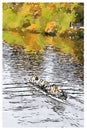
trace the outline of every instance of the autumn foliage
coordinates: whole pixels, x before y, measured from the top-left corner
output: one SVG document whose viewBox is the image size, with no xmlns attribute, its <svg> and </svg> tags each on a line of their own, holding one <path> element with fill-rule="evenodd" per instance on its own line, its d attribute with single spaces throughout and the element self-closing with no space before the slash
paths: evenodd
<svg viewBox="0 0 87 130">
<path fill-rule="evenodd" d="M 56 23 L 55 21 L 52 21 L 48 23 L 45 29 L 45 32 L 49 32 L 48 33 L 52 32 L 56 32 L 56 26 L 57 28 Z"/>
<path fill-rule="evenodd" d="M 27 26 L 27 30 L 35 32 L 37 31 L 37 26 L 35 24 L 31 24 L 28 28 Z"/>
<path fill-rule="evenodd" d="M 3 29 L 11 30 L 13 29 L 23 31 L 40 32 L 53 33 L 62 32 L 70 28 L 70 22 L 80 22 L 81 24 L 85 23 L 83 21 L 84 16 L 83 13 L 84 9 L 83 7 L 83 3 L 49 3 L 19 3 L 13 2 L 15 3 L 3 3 Z"/>
</svg>

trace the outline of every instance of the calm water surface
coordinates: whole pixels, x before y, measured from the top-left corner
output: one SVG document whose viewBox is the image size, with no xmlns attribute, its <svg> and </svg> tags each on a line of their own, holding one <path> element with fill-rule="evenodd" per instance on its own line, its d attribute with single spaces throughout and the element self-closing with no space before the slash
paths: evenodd
<svg viewBox="0 0 87 130">
<path fill-rule="evenodd" d="M 64 53 L 64 54 L 57 50 L 51 45 L 50 44 L 46 47 L 44 52 L 40 54 L 24 54 L 26 53 L 22 50 L 18 49 L 15 50 L 13 46 L 6 43 L 3 43 L 3 126 L 6 127 L 83 127 L 84 125 L 84 96 L 83 75 L 83 66 L 82 64 L 73 62 L 71 56 Z M 40 92 L 40 90 L 36 89 L 33 87 L 29 85 L 28 80 L 30 74 L 34 73 L 39 76 L 39 77 L 48 81 L 51 83 L 55 83 L 59 85 L 61 89 L 64 89 L 68 94 L 68 101 L 69 105 L 64 105 L 66 104 L 59 103 L 50 99 L 45 95 Z"/>
</svg>

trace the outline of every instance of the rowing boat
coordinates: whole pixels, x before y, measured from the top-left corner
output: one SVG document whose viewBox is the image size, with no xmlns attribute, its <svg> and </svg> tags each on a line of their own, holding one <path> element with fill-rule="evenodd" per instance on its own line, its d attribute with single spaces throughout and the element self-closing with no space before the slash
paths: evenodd
<svg viewBox="0 0 87 130">
<path fill-rule="evenodd" d="M 67 105 L 67 103 L 68 105 L 67 100 L 64 100 L 54 96 L 55 95 L 52 95 L 46 92 L 42 89 L 38 86 L 40 85 L 36 85 L 31 82 L 29 82 L 29 85 L 35 88 L 35 89 L 40 91 L 40 92 L 48 97 L 53 100 L 59 103 L 62 103 Z"/>
</svg>

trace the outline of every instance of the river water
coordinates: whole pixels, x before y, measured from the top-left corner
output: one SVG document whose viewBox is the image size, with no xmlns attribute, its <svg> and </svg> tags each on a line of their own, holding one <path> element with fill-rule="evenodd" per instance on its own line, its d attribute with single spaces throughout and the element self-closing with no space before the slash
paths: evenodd
<svg viewBox="0 0 87 130">
<path fill-rule="evenodd" d="M 24 50 L 18 49 L 14 50 L 14 47 L 6 43 L 3 43 L 3 127 L 83 127 L 84 125 L 84 95 L 83 74 L 83 66 L 82 64 L 73 62 L 71 56 L 69 55 L 64 54 L 57 50 L 51 45 L 49 45 L 46 47 L 44 52 L 40 54 L 25 54 Z M 52 83 L 59 84 L 60 88 L 66 91 L 68 95 L 68 99 L 67 100 L 69 104 L 69 105 L 62 104 L 52 100 L 45 95 L 41 93 L 41 91 L 29 85 L 28 81 L 29 77 L 32 73 L 36 74 L 37 75 L 41 78 L 46 80 Z"/>
</svg>

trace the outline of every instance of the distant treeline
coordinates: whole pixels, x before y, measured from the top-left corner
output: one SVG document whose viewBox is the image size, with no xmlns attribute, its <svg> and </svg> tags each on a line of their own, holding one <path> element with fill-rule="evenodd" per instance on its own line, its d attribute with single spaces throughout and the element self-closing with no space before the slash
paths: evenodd
<svg viewBox="0 0 87 130">
<path fill-rule="evenodd" d="M 73 2 L 67 3 L 19 3 L 13 2 L 11 3 L 3 3 L 3 29 L 6 30 L 10 30 L 23 31 L 40 32 L 53 33 L 62 32 L 68 29 L 69 29 L 70 25 L 71 21 L 72 22 L 80 23 L 82 27 L 84 24 L 84 4 L 82 3 L 71 3 Z"/>
</svg>

